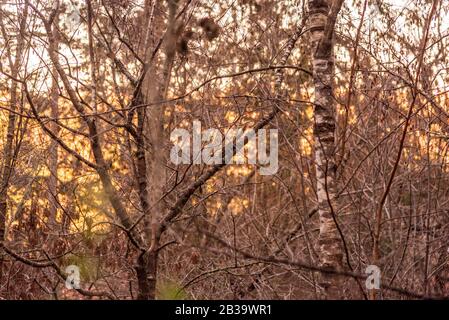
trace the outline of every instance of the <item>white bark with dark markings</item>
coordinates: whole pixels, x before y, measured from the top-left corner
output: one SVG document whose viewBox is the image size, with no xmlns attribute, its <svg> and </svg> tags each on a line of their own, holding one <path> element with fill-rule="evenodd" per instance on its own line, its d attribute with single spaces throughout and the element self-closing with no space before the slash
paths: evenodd
<svg viewBox="0 0 449 320">
<path fill-rule="evenodd" d="M 313 76 L 315 92 L 314 111 L 315 122 L 314 127 L 314 148 L 316 169 L 317 195 L 320 231 L 319 236 L 319 242 L 321 266 L 332 269 L 340 269 L 342 265 L 342 252 L 341 241 L 335 219 L 337 209 L 335 187 L 335 131 L 336 127 L 333 91 L 334 64 L 333 45 L 333 31 L 336 17 L 343 1 L 335 0 L 331 9 L 331 0 L 309 0 L 309 26 L 311 35 Z M 338 280 L 327 276 L 323 276 L 320 283 L 324 290 L 324 297 L 329 298 L 336 297 L 339 290 Z"/>
</svg>

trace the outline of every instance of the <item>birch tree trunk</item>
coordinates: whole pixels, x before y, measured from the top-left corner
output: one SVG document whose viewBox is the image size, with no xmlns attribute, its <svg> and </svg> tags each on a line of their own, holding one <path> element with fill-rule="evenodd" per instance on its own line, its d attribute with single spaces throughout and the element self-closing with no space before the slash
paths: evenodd
<svg viewBox="0 0 449 320">
<path fill-rule="evenodd" d="M 311 35 L 313 78 L 315 92 L 314 111 L 314 146 L 317 188 L 317 197 L 320 229 L 319 234 L 320 261 L 322 266 L 333 270 L 342 268 L 342 252 L 341 241 L 336 223 L 335 216 L 338 211 L 335 196 L 335 174 L 336 170 L 335 161 L 335 133 L 336 129 L 334 100 L 333 93 L 334 62 L 333 47 L 333 31 L 336 17 L 343 0 L 336 0 L 331 11 L 331 0 L 309 0 L 309 26 Z M 337 278 L 327 275 L 323 275 L 319 284 L 323 287 L 324 298 L 337 298 L 339 290 L 339 284 Z"/>
</svg>

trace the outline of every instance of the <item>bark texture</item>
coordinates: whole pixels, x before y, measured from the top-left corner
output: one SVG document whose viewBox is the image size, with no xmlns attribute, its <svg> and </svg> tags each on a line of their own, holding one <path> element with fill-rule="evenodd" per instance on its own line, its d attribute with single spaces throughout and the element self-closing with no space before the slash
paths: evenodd
<svg viewBox="0 0 449 320">
<path fill-rule="evenodd" d="M 50 225 L 54 226 L 56 222 L 57 209 L 58 205 L 57 193 L 58 181 L 58 144 L 55 140 L 51 139 L 49 150 L 49 161 L 48 166 L 50 174 L 48 180 L 48 192 L 49 214 L 49 221 Z M 54 66 L 52 69 L 52 85 L 50 91 L 50 97 L 51 119 L 58 119 L 59 115 L 58 101 L 59 97 L 59 89 L 58 82 L 59 78 L 58 73 Z M 60 127 L 55 121 L 50 124 L 49 129 L 57 136 L 59 136 Z M 53 33 L 55 41 L 55 47 L 59 48 L 59 35 L 54 28 Z M 55 25 L 58 25 L 58 15 L 55 18 Z"/>
<path fill-rule="evenodd" d="M 142 94 L 139 98 L 151 107 L 144 109 L 140 108 L 137 112 L 139 130 L 145 134 L 138 139 L 137 166 L 140 200 L 144 216 L 144 224 L 145 236 L 149 249 L 139 257 L 136 269 L 138 276 L 138 299 L 145 300 L 151 300 L 156 298 L 157 269 L 160 232 L 159 231 L 162 218 L 166 210 L 163 198 L 166 179 L 166 161 L 164 123 L 164 116 L 166 104 L 162 102 L 166 99 L 168 86 L 170 79 L 172 65 L 175 57 L 176 41 L 176 15 L 179 0 L 167 0 L 168 14 L 168 22 L 167 29 L 164 39 L 164 54 L 162 70 L 158 70 L 152 55 L 147 51 L 145 60 L 148 70 L 142 84 Z M 149 24 L 152 19 L 153 6 L 150 13 Z M 147 34 L 146 43 L 150 43 L 149 35 Z"/>
<path fill-rule="evenodd" d="M 335 22 L 336 14 L 331 8 L 331 0 L 309 0 L 309 23 L 312 52 L 313 78 L 315 92 L 314 111 L 315 122 L 314 127 L 314 147 L 316 170 L 318 210 L 320 226 L 319 237 L 320 258 L 322 267 L 339 270 L 342 266 L 342 252 L 341 241 L 335 218 L 337 211 L 335 184 L 336 171 L 335 160 L 335 133 L 336 129 L 334 100 L 333 93 L 334 60 L 333 51 L 333 30 Z M 339 290 L 338 280 L 328 276 L 323 276 L 320 283 L 323 288 L 323 293 L 326 298 L 336 297 Z"/>
</svg>

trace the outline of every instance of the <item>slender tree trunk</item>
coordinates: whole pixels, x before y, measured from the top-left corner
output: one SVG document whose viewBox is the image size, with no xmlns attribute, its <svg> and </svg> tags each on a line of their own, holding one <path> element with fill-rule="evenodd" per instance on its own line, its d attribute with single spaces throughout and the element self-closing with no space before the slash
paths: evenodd
<svg viewBox="0 0 449 320">
<path fill-rule="evenodd" d="M 314 114 L 315 119 L 314 134 L 314 146 L 316 170 L 318 208 L 320 228 L 319 236 L 320 258 L 322 266 L 331 269 L 339 269 L 342 265 L 342 252 L 341 241 L 336 223 L 337 205 L 335 199 L 335 174 L 336 170 L 335 163 L 335 131 L 336 127 L 333 88 L 334 66 L 333 43 L 333 29 L 336 16 L 331 16 L 330 7 L 331 0 L 309 0 L 309 25 L 311 34 L 313 77 L 315 91 Z M 334 277 L 324 275 L 321 280 L 325 298 L 337 298 L 339 291 L 339 281 Z"/>
<path fill-rule="evenodd" d="M 4 244 L 6 233 L 6 219 L 8 207 L 7 206 L 7 196 L 10 183 L 10 179 L 13 169 L 14 153 L 15 153 L 13 144 L 14 140 L 14 136 L 16 129 L 16 114 L 18 99 L 17 95 L 18 83 L 11 79 L 10 96 L 10 110 L 8 117 L 8 122 L 6 140 L 3 152 L 3 165 L 1 169 L 0 184 L 0 244 Z M 21 64 L 22 55 L 24 48 L 24 37 L 19 34 L 18 37 L 14 63 L 12 60 L 13 55 L 8 44 L 6 49 L 10 58 L 10 62 L 11 74 L 13 78 L 17 78 Z M 28 12 L 28 6 L 26 3 L 25 5 L 20 25 L 20 33 L 24 33 Z M 4 259 L 0 258 L 0 281 L 2 277 L 3 261 Z"/>
<path fill-rule="evenodd" d="M 150 65 L 142 86 L 143 99 L 146 103 L 159 102 L 146 109 L 145 114 L 138 112 L 138 121 L 146 120 L 142 126 L 145 133 L 147 150 L 145 156 L 138 147 L 139 156 L 138 163 L 138 175 L 143 176 L 143 167 L 142 161 L 146 161 L 146 171 L 147 184 L 139 183 L 141 189 L 148 188 L 146 192 L 142 192 L 143 195 L 148 194 L 148 204 L 145 200 L 141 201 L 145 216 L 144 221 L 145 235 L 150 244 L 149 250 L 139 257 L 136 269 L 139 280 L 139 287 L 138 298 L 146 300 L 156 299 L 157 270 L 159 239 L 158 231 L 160 222 L 166 209 L 162 198 L 166 180 L 166 165 L 164 119 L 165 104 L 160 102 L 166 99 L 168 86 L 170 81 L 171 70 L 175 55 L 176 42 L 175 19 L 178 6 L 178 0 L 167 0 L 169 12 L 167 33 L 164 40 L 164 50 L 165 56 L 163 68 L 160 76 L 154 65 L 151 65 L 151 57 L 147 55 L 146 60 Z"/>
<path fill-rule="evenodd" d="M 56 219 L 58 203 L 57 195 L 58 179 L 58 143 L 51 138 L 49 150 L 49 161 L 48 166 L 50 174 L 48 181 L 48 192 L 49 214 L 49 221 L 51 226 L 56 226 Z M 52 84 L 50 94 L 51 118 L 58 119 L 59 115 L 58 98 L 59 100 L 58 72 L 54 66 L 52 69 Z M 50 130 L 57 136 L 59 136 L 59 125 L 55 122 L 50 123 Z M 56 49 L 59 45 L 59 37 L 57 31 L 53 29 Z M 58 25 L 58 15 L 55 18 L 55 25 Z"/>
<path fill-rule="evenodd" d="M 138 281 L 138 293 L 137 300 L 154 300 L 156 297 L 157 271 L 158 257 L 158 250 L 152 250 L 148 252 L 139 256 L 137 263 L 136 270 Z"/>
</svg>

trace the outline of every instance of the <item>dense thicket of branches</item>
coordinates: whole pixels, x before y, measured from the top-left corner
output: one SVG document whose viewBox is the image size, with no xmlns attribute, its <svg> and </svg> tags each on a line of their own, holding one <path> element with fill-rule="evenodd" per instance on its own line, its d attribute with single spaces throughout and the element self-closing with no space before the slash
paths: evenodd
<svg viewBox="0 0 449 320">
<path fill-rule="evenodd" d="M 81 0 L 1 0 L 0 9 L 0 260 L 0 298 L 11 299 L 372 299 L 449 297 L 449 171 L 448 167 L 449 109 L 449 2 L 442 0 L 287 0 L 283 1 L 265 0 Z M 223 134 L 232 129 L 278 129 L 279 169 L 274 175 L 260 175 L 260 164 L 175 164 L 170 161 L 170 133 L 178 127 L 192 132 L 195 119 L 205 128 L 218 128 Z M 373 264 L 381 269 L 381 290 L 366 288 L 366 267 Z M 80 288 L 73 290 L 65 287 L 67 265 L 80 267 Z"/>
</svg>

